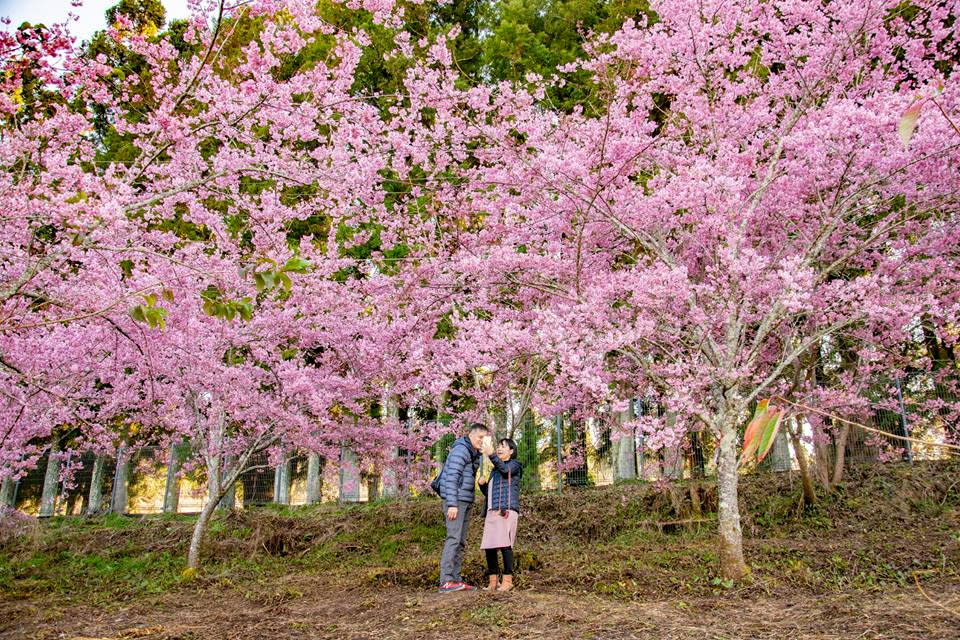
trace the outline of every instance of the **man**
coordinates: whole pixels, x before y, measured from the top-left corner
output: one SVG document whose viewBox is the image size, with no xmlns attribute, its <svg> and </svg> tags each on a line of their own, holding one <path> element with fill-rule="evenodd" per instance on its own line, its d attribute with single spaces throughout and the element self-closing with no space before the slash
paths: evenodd
<svg viewBox="0 0 960 640">
<path fill-rule="evenodd" d="M 485 438 L 489 437 L 491 431 L 483 424 L 473 423 L 466 436 L 460 438 L 453 443 L 441 473 L 440 491 L 445 511 L 446 521 L 446 538 L 440 561 L 440 592 L 445 593 L 463 590 L 472 590 L 477 588 L 462 582 L 461 572 L 469 521 L 470 512 L 474 501 L 476 473 L 481 463 L 480 450 Z"/>
</svg>

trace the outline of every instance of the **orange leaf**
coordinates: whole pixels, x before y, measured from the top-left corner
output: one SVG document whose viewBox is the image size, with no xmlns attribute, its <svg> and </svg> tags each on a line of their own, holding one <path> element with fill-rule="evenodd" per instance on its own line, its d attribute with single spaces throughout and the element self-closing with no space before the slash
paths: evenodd
<svg viewBox="0 0 960 640">
<path fill-rule="evenodd" d="M 759 438 L 767 421 L 769 408 L 769 399 L 765 399 L 758 402 L 753 417 L 747 427 L 744 434 L 742 452 L 739 465 L 743 465 L 756 451 L 759 445 Z"/>
<path fill-rule="evenodd" d="M 919 99 L 909 106 L 903 113 L 898 127 L 898 131 L 900 138 L 903 143 L 905 148 L 907 147 L 916 127 L 920 112 L 926 99 Z"/>
<path fill-rule="evenodd" d="M 772 411 L 763 432 L 758 449 L 757 462 L 760 463 L 769 452 L 773 445 L 785 412 L 781 409 Z"/>
</svg>

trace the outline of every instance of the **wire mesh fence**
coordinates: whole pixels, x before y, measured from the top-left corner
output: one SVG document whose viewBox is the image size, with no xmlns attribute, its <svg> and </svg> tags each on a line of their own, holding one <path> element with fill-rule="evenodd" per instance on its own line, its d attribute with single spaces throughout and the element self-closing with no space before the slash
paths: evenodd
<svg viewBox="0 0 960 640">
<path fill-rule="evenodd" d="M 523 490 L 544 491 L 627 482 L 664 482 L 712 477 L 716 471 L 716 440 L 708 431 L 690 431 L 675 445 L 652 448 L 634 419 L 645 416 L 663 417 L 662 408 L 650 398 L 632 401 L 626 420 L 594 418 L 582 420 L 566 415 L 544 418 L 529 415 L 518 424 L 495 434 L 516 441 L 518 460 L 524 465 Z M 796 472 L 800 454 L 825 478 L 844 466 L 939 459 L 948 455 L 939 444 L 957 441 L 956 397 L 927 377 L 919 375 L 907 379 L 887 381 L 877 387 L 877 397 L 850 415 L 849 423 L 812 414 L 794 416 L 786 420 L 766 458 L 749 472 Z M 183 467 L 191 452 L 189 443 L 170 448 L 143 447 L 126 453 L 121 449 L 115 457 L 59 452 L 41 459 L 37 467 L 17 482 L 5 481 L 0 489 L 0 501 L 26 513 L 41 516 L 91 514 L 109 512 L 136 514 L 200 512 L 208 500 L 204 469 Z M 424 453 L 397 451 L 397 467 L 382 473 L 363 463 L 346 447 L 335 461 L 315 455 L 294 455 L 277 466 L 270 466 L 266 454 L 255 457 L 220 506 L 227 508 L 250 508 L 267 504 L 301 505 L 325 501 L 359 502 L 420 493 L 445 460 L 456 434 L 447 433 Z M 870 431 L 848 424 L 865 424 Z"/>
</svg>

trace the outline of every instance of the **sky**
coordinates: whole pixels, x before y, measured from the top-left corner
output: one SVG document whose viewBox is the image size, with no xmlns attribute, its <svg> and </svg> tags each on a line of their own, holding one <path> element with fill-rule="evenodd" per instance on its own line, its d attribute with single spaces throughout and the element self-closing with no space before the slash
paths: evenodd
<svg viewBox="0 0 960 640">
<path fill-rule="evenodd" d="M 87 40 L 95 31 L 105 28 L 105 9 L 118 3 L 118 0 L 83 0 L 82 7 L 72 7 L 70 0 L 0 0 L 0 17 L 11 17 L 13 28 L 26 21 L 34 23 L 54 23 L 66 20 L 68 13 L 72 12 L 80 16 L 79 22 L 71 23 L 70 32 L 81 40 Z M 167 20 L 188 17 L 187 0 L 161 0 L 167 10 Z"/>
</svg>

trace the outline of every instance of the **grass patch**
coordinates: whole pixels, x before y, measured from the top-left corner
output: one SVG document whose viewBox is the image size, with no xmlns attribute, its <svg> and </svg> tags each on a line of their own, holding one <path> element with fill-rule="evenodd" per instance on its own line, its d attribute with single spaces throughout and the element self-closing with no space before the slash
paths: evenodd
<svg viewBox="0 0 960 640">
<path fill-rule="evenodd" d="M 163 593 L 178 583 L 185 564 L 184 559 L 166 552 L 145 552 L 132 555 L 125 553 L 77 553 L 69 551 L 54 552 L 35 552 L 24 558 L 14 559 L 8 556 L 0 556 L 0 583 L 7 594 L 16 597 L 27 597 L 54 593 L 67 598 L 81 598 L 91 603 L 106 602 L 136 595 Z"/>
<path fill-rule="evenodd" d="M 466 622 L 472 623 L 478 626 L 487 628 L 491 630 L 496 630 L 503 626 L 506 622 L 501 606 L 494 604 L 480 606 L 472 609 L 464 613 L 464 618 Z"/>
</svg>

